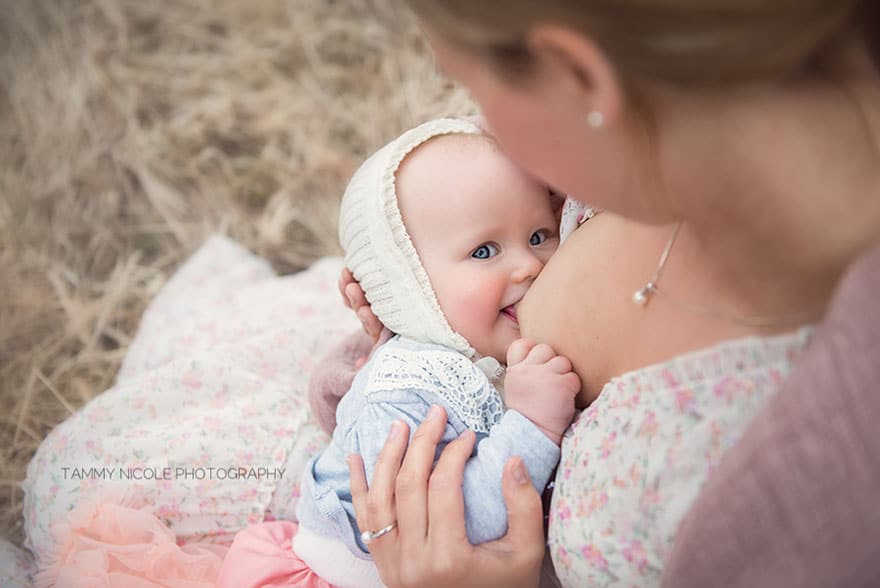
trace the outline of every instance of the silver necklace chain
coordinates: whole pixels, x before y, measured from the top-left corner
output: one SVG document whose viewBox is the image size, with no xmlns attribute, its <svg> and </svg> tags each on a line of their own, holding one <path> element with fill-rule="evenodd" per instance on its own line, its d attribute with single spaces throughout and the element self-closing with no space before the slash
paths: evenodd
<svg viewBox="0 0 880 588">
<path fill-rule="evenodd" d="M 813 313 L 803 313 L 786 317 L 756 316 L 741 316 L 706 306 L 681 300 L 665 292 L 658 287 L 658 283 L 672 248 L 680 232 L 683 223 L 678 222 L 665 246 L 655 271 L 645 286 L 635 292 L 632 297 L 633 302 L 640 306 L 646 306 L 653 295 L 659 295 L 674 306 L 685 311 L 750 327 L 768 327 L 797 326 L 809 321 Z"/>
</svg>

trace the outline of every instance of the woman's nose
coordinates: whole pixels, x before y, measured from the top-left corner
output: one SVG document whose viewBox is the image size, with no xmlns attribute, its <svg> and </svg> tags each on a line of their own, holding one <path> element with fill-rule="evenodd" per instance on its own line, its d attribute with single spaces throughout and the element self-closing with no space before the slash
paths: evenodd
<svg viewBox="0 0 880 588">
<path fill-rule="evenodd" d="M 516 283 L 534 279 L 540 272 L 544 265 L 543 261 L 536 256 L 531 250 L 525 252 L 518 258 L 516 267 L 512 274 L 512 280 Z"/>
</svg>

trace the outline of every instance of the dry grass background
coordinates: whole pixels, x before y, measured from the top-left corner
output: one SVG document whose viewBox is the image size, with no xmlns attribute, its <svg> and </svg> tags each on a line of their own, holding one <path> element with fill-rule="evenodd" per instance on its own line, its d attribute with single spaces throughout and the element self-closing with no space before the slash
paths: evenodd
<svg viewBox="0 0 880 588">
<path fill-rule="evenodd" d="M 415 25 L 397 0 L 19 0 L 3 3 L 0 18 L 0 449 L 0 530 L 15 543 L 22 541 L 20 485 L 29 458 L 52 427 L 111 384 L 144 308 L 176 267 L 213 231 L 223 231 L 269 259 L 281 273 L 295 271 L 322 254 L 336 253 L 336 208 L 346 181 L 361 159 L 403 129 L 431 116 L 472 112 L 468 96 L 439 75 Z"/>
</svg>

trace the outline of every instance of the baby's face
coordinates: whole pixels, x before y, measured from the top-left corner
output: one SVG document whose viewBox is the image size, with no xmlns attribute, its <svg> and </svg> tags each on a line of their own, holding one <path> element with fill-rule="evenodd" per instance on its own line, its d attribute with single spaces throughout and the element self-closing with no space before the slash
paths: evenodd
<svg viewBox="0 0 880 588">
<path fill-rule="evenodd" d="M 446 135 L 429 140 L 408 156 L 398 170 L 396 183 L 399 206 L 406 226 L 450 326 L 463 335 L 480 354 L 505 362 L 507 346 L 520 336 L 515 308 L 558 245 L 558 224 L 547 188 L 537 183 L 513 165 L 488 138 L 475 135 Z"/>
</svg>

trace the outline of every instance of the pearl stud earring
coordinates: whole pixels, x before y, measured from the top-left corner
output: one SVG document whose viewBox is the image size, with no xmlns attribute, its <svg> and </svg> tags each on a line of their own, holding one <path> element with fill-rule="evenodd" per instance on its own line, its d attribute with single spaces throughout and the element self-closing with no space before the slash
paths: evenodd
<svg viewBox="0 0 880 588">
<path fill-rule="evenodd" d="M 599 111 L 595 110 L 590 112 L 587 116 L 587 122 L 591 128 L 597 129 L 603 126 L 604 122 L 604 115 Z"/>
</svg>

